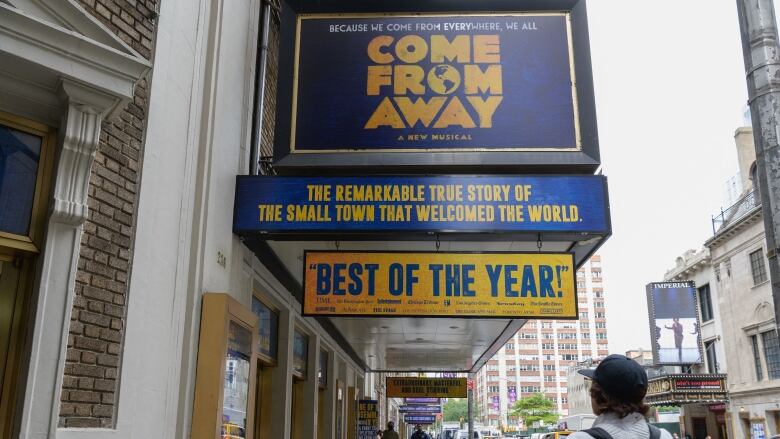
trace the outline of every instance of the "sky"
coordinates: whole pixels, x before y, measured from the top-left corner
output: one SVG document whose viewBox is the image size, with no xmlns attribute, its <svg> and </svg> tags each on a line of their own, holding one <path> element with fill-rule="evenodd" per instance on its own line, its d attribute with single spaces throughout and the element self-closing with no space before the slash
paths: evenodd
<svg viewBox="0 0 780 439">
<path fill-rule="evenodd" d="M 661 281 L 665 272 L 675 264 L 675 258 L 689 249 L 699 249 L 712 234 L 711 215 L 726 206 L 726 181 L 738 172 L 733 133 L 742 124 L 747 97 L 736 4 L 735 0 L 659 0 L 652 2 L 632 0 L 588 0 L 591 51 L 603 172 L 608 178 L 613 230 L 613 235 L 601 249 L 610 351 L 615 354 L 638 348 L 650 349 L 645 290 L 647 282 Z"/>
</svg>

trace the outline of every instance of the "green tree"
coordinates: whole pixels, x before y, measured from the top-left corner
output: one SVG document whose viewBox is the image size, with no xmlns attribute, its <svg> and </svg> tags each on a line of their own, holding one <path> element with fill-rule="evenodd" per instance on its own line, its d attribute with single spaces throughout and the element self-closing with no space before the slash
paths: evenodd
<svg viewBox="0 0 780 439">
<path fill-rule="evenodd" d="M 461 417 L 467 420 L 468 412 L 467 399 L 448 399 L 446 403 L 442 406 L 443 414 L 443 418 L 445 422 L 459 422 Z"/>
<path fill-rule="evenodd" d="M 527 397 L 517 400 L 511 410 L 511 414 L 524 420 L 526 426 L 532 426 L 535 421 L 542 421 L 546 424 L 553 424 L 557 422 L 559 414 L 555 412 L 555 404 L 541 393 L 538 393 Z"/>
</svg>

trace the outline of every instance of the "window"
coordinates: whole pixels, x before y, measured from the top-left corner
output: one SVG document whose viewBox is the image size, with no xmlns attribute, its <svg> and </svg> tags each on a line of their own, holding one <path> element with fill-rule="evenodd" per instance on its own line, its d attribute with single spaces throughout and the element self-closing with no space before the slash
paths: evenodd
<svg viewBox="0 0 780 439">
<path fill-rule="evenodd" d="M 699 298 L 699 302 L 701 311 L 701 316 L 702 322 L 706 322 L 713 319 L 713 313 L 711 300 L 711 296 L 709 284 L 705 284 L 697 289 Z"/>
<path fill-rule="evenodd" d="M 544 365 L 543 366 L 543 370 L 548 371 L 553 371 L 556 369 L 555 366 L 556 365 L 546 364 Z"/>
<path fill-rule="evenodd" d="M 596 339 L 599 340 L 606 340 L 607 338 L 607 334 L 602 332 L 600 332 L 596 334 Z"/>
<path fill-rule="evenodd" d="M 554 344 L 552 343 L 542 343 L 542 349 L 547 349 L 551 350 L 554 349 Z"/>
<path fill-rule="evenodd" d="M 594 297 L 597 298 L 603 298 L 604 296 L 604 292 L 602 291 L 595 291 L 594 293 Z"/>
<path fill-rule="evenodd" d="M 707 368 L 709 373 L 718 373 L 717 361 L 716 356 L 715 348 L 716 348 L 714 339 L 710 341 L 705 341 L 704 344 L 705 353 L 707 361 Z"/>
<path fill-rule="evenodd" d="M 588 332 L 584 332 L 581 334 L 581 338 L 584 339 L 589 339 L 590 337 L 590 333 Z"/>
<path fill-rule="evenodd" d="M 754 285 L 757 285 L 767 281 L 767 275 L 766 268 L 763 257 L 762 253 L 764 249 L 759 249 L 749 254 L 751 269 Z"/>
<path fill-rule="evenodd" d="M 507 343 L 505 346 L 506 350 L 514 350 L 514 344 L 512 343 Z"/>
<path fill-rule="evenodd" d="M 756 379 L 758 381 L 763 381 L 763 371 L 761 363 L 760 351 L 758 345 L 758 339 L 757 335 L 751 335 L 750 338 L 753 351 Z"/>
<path fill-rule="evenodd" d="M 594 314 L 595 318 L 605 318 L 605 312 L 595 312 Z"/>
<path fill-rule="evenodd" d="M 0 204 L 3 208 L 0 212 L 0 231 L 15 235 L 28 236 L 32 220 L 33 207 L 36 195 L 36 183 L 38 179 L 38 171 L 44 140 L 43 136 L 33 134 L 5 125 L 0 125 L 0 180 Z"/>
<path fill-rule="evenodd" d="M 770 379 L 776 379 L 780 378 L 780 345 L 778 341 L 777 333 L 773 330 L 762 332 L 761 336 L 764 348 L 765 358 L 767 366 L 767 374 Z"/>
<path fill-rule="evenodd" d="M 544 381 L 547 382 L 556 382 L 556 379 L 557 377 L 553 375 L 545 375 L 544 377 Z"/>
<path fill-rule="evenodd" d="M 596 322 L 595 324 L 595 328 L 598 329 L 606 329 L 606 322 Z"/>
<path fill-rule="evenodd" d="M 562 361 L 577 361 L 578 359 L 578 355 L 576 354 L 563 354 L 560 356 Z"/>
<path fill-rule="evenodd" d="M 594 301 L 594 307 L 597 308 L 604 308 L 604 302 L 602 301 Z"/>
<path fill-rule="evenodd" d="M 582 319 L 588 319 L 588 312 L 580 312 L 579 314 L 579 318 Z"/>
<path fill-rule="evenodd" d="M 493 393 L 498 393 L 499 391 L 499 386 L 488 386 L 488 392 Z"/>
<path fill-rule="evenodd" d="M 587 322 L 581 322 L 580 324 L 580 328 L 583 330 L 589 330 L 589 323 Z"/>
</svg>

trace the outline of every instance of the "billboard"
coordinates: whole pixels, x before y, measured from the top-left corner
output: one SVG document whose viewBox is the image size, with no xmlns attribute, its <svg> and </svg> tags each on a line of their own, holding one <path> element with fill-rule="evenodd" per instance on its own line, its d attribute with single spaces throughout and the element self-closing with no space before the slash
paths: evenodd
<svg viewBox="0 0 780 439">
<path fill-rule="evenodd" d="M 299 15 L 296 32 L 290 151 L 294 153 L 325 153 L 345 151 L 386 152 L 431 150 L 440 151 L 512 150 L 529 151 L 577 151 L 581 149 L 576 83 L 569 13 L 565 12 L 523 13 L 419 14 Z"/>
<path fill-rule="evenodd" d="M 414 377 L 386 377 L 386 396 L 398 398 L 418 398 L 465 398 L 467 394 L 466 383 L 466 378 L 436 378 Z"/>
<path fill-rule="evenodd" d="M 700 324 L 696 302 L 696 291 L 694 282 L 690 281 L 670 282 L 649 283 L 646 288 L 651 334 L 653 334 L 653 347 L 654 363 L 660 365 L 686 365 L 702 363 Z"/>
<path fill-rule="evenodd" d="M 427 234 L 431 232 L 504 232 L 513 233 L 574 232 L 600 234 L 609 233 L 606 180 L 603 176 L 572 176 L 336 176 L 304 177 L 268 176 L 237 176 L 233 231 L 238 234 L 255 233 L 362 233 L 401 232 Z"/>
<path fill-rule="evenodd" d="M 578 318 L 574 261 L 572 253 L 434 252 L 404 252 L 306 251 L 304 255 L 304 282 L 303 315 L 408 317 L 419 316 L 430 317 L 535 318 L 574 319 Z"/>
<path fill-rule="evenodd" d="M 379 428 L 378 421 L 378 402 L 375 400 L 359 400 L 357 403 L 357 439 L 375 439 L 377 430 Z"/>
</svg>

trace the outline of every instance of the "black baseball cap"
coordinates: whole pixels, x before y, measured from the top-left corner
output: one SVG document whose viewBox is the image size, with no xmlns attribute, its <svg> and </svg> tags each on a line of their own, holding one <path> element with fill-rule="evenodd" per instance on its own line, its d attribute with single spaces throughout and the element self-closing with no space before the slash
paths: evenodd
<svg viewBox="0 0 780 439">
<path fill-rule="evenodd" d="M 623 355 L 613 354 L 603 359 L 595 369 L 584 369 L 577 372 L 595 381 L 607 394 L 623 401 L 632 401 L 639 397 L 643 397 L 648 386 L 648 380 L 646 371 L 635 361 Z"/>
</svg>

